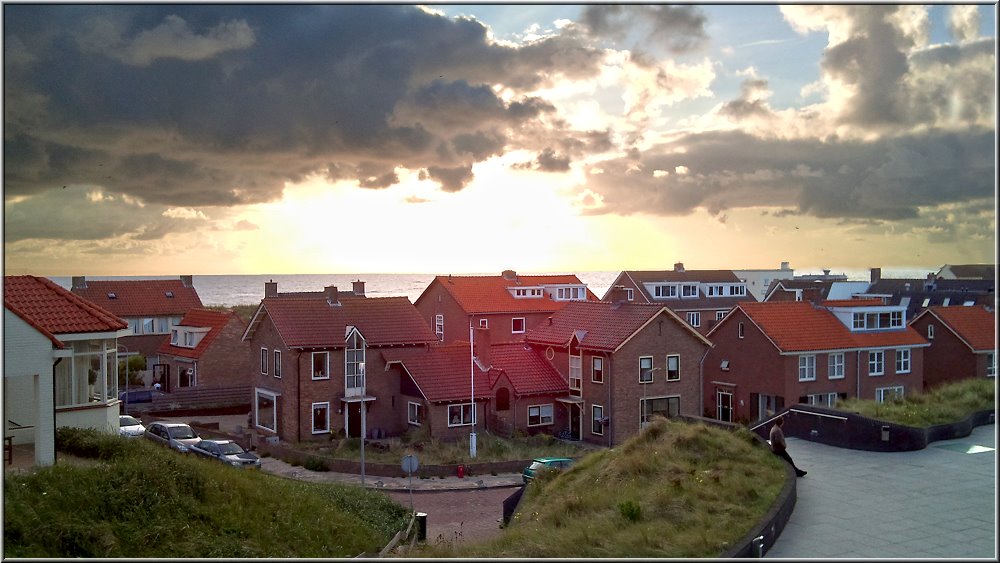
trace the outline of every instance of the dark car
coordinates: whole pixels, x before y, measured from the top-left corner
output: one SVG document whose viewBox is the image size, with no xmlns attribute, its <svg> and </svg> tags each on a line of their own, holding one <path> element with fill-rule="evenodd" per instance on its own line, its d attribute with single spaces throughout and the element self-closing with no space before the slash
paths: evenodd
<svg viewBox="0 0 1000 563">
<path fill-rule="evenodd" d="M 261 465 L 261 459 L 255 454 L 250 452 L 246 452 L 240 445 L 230 440 L 202 440 L 190 447 L 191 452 L 206 457 L 211 458 L 235 467 L 254 469 L 260 469 Z"/>
<path fill-rule="evenodd" d="M 162 445 L 164 445 L 182 453 L 188 453 L 191 446 L 195 444 L 201 440 L 197 433 L 188 425 L 183 423 L 175 423 L 158 421 L 151 423 L 144 433 L 144 437 Z"/>
<path fill-rule="evenodd" d="M 537 458 L 533 460 L 531 464 L 524 469 L 522 473 L 522 477 L 525 483 L 530 482 L 536 475 L 539 471 L 548 469 L 549 470 L 561 471 L 567 469 L 572 465 L 574 460 L 569 458 L 553 458 L 547 457 L 545 458 Z"/>
</svg>

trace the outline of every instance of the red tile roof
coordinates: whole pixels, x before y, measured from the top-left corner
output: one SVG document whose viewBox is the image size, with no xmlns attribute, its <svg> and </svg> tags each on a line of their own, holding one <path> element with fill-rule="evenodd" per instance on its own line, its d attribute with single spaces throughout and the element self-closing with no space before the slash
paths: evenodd
<svg viewBox="0 0 1000 563">
<path fill-rule="evenodd" d="M 516 298 L 509 293 L 508 288 L 527 287 L 555 284 L 563 284 L 584 285 L 576 275 L 519 275 L 514 279 L 506 279 L 502 276 L 437 276 L 428 286 L 428 290 L 434 284 L 440 284 L 458 303 L 467 314 L 553 312 L 565 306 L 570 301 L 557 301 L 546 295 L 539 298 Z M 597 296 L 587 288 L 587 300 L 598 301 Z M 428 292 L 426 288 L 417 302 Z"/>
<path fill-rule="evenodd" d="M 551 317 L 551 324 L 545 322 L 527 332 L 525 340 L 530 343 L 562 346 L 568 344 L 574 334 L 582 334 L 581 345 L 588 349 L 614 351 L 648 321 L 663 311 L 687 331 L 704 341 L 703 337 L 689 325 L 663 306 L 658 304 L 594 302 L 571 302 Z"/>
<path fill-rule="evenodd" d="M 506 374 L 517 396 L 540 394 L 565 394 L 569 392 L 568 383 L 550 363 L 543 358 L 540 352 L 522 343 L 511 343 L 495 344 L 490 346 L 490 362 L 494 368 L 498 369 Z"/>
<path fill-rule="evenodd" d="M 122 317 L 160 316 L 167 315 L 184 315 L 189 309 L 204 307 L 194 287 L 185 287 L 181 280 L 86 280 L 86 287 L 73 287 L 72 292 Z M 168 293 L 172 293 L 173 297 L 168 297 Z M 108 296 L 114 294 L 114 299 Z"/>
<path fill-rule="evenodd" d="M 43 277 L 25 276 L 5 276 L 3 291 L 4 306 L 51 340 L 60 347 L 64 345 L 56 338 L 61 334 L 68 334 L 115 331 L 127 328 L 127 323 L 112 313 L 76 295 Z"/>
<path fill-rule="evenodd" d="M 995 350 L 996 345 L 995 338 L 995 326 L 996 321 L 995 314 L 980 306 L 935 306 L 929 308 L 930 313 L 939 318 L 943 322 L 975 351 L 986 351 Z"/>
<path fill-rule="evenodd" d="M 807 302 L 778 302 L 745 303 L 738 305 L 744 312 L 782 352 L 793 352 L 846 349 L 863 349 L 881 347 L 927 345 L 926 341 L 912 328 L 888 331 L 854 333 L 834 316 L 830 311 Z M 725 323 L 731 316 L 709 331 L 709 337 Z"/>
<path fill-rule="evenodd" d="M 472 391 L 473 378 L 471 349 L 469 342 L 456 342 L 448 344 L 437 344 L 424 348 L 395 348 L 383 350 L 382 355 L 388 365 L 395 363 L 401 363 L 427 400 L 433 402 L 442 402 L 468 400 Z M 488 374 L 477 366 L 475 370 L 475 398 L 483 399 L 491 397 Z"/>
<path fill-rule="evenodd" d="M 407 297 L 359 298 L 341 299 L 338 305 L 330 305 L 322 294 L 309 297 L 270 297 L 263 300 L 247 332 L 251 334 L 260 317 L 265 314 L 270 317 L 286 346 L 290 348 L 335 348 L 344 346 L 347 326 L 352 325 L 357 327 L 369 346 L 437 342 L 437 337 Z"/>
<path fill-rule="evenodd" d="M 210 328 L 195 348 L 189 348 L 172 345 L 169 336 L 165 338 L 163 343 L 156 352 L 159 354 L 170 355 L 195 359 L 200 358 L 209 348 L 216 339 L 226 324 L 233 320 L 242 322 L 236 313 L 229 311 L 218 311 L 198 308 L 189 310 L 177 326 L 203 328 Z"/>
</svg>

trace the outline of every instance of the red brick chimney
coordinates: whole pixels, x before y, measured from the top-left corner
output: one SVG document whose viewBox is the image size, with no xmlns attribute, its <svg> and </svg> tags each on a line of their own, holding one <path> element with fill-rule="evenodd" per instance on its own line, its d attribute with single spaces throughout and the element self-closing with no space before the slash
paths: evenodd
<svg viewBox="0 0 1000 563">
<path fill-rule="evenodd" d="M 267 281 L 269 282 L 265 282 L 265 292 L 264 294 L 265 298 L 272 297 L 276 297 L 278 293 L 277 290 L 277 283 L 272 280 Z"/>
<path fill-rule="evenodd" d="M 357 296 L 365 296 L 365 282 L 360 280 L 355 280 L 357 281 L 352 282 L 352 292 Z"/>
<path fill-rule="evenodd" d="M 674 271 L 679 272 L 684 272 L 685 270 L 683 262 L 679 262 L 674 264 Z"/>
<path fill-rule="evenodd" d="M 335 286 L 327 286 L 324 288 L 324 292 L 328 305 L 340 305 L 339 298 L 338 288 Z"/>
<path fill-rule="evenodd" d="M 607 302 L 616 303 L 627 302 L 627 292 L 625 286 L 617 285 L 610 288 L 604 300 Z"/>
<path fill-rule="evenodd" d="M 491 365 L 490 350 L 491 343 L 490 332 L 489 328 L 479 327 L 473 328 L 473 353 L 483 367 L 488 369 Z"/>
</svg>

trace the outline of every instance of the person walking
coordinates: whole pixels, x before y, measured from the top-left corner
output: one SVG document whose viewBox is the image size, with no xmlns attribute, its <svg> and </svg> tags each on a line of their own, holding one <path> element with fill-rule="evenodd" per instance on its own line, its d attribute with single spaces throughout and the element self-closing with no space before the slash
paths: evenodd
<svg viewBox="0 0 1000 563">
<path fill-rule="evenodd" d="M 797 476 L 800 477 L 807 475 L 807 471 L 799 469 L 795 464 L 790 456 L 787 452 L 785 439 L 782 429 L 783 421 L 783 417 L 778 417 L 771 429 L 769 435 L 772 452 L 787 461 L 793 468 Z"/>
</svg>

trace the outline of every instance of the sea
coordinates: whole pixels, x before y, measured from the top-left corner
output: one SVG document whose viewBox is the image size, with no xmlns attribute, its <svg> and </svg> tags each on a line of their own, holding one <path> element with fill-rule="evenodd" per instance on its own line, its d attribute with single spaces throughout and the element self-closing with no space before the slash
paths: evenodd
<svg viewBox="0 0 1000 563">
<path fill-rule="evenodd" d="M 276 281 L 279 292 L 308 292 L 321 291 L 324 287 L 332 285 L 344 290 L 351 291 L 353 281 L 365 281 L 365 294 L 369 297 L 405 296 L 414 303 L 437 274 L 406 274 L 369 273 L 365 274 L 295 274 L 193 275 L 193 284 L 205 306 L 257 305 L 263 299 L 265 282 Z M 602 297 L 621 271 L 587 271 L 574 273 L 597 297 Z M 938 268 L 882 268 L 882 278 L 924 279 L 929 272 L 936 272 Z M 852 281 L 866 281 L 870 279 L 870 271 L 866 269 L 830 269 L 830 274 L 844 274 Z M 169 276 L 87 276 L 88 280 L 178 279 L 180 274 Z M 69 290 L 72 283 L 72 276 L 47 276 L 57 284 Z M 525 275 L 562 274 L 574 272 L 518 272 Z M 794 275 L 823 274 L 818 270 L 797 270 Z M 455 275 L 498 275 L 500 272 L 459 274 Z"/>
</svg>

